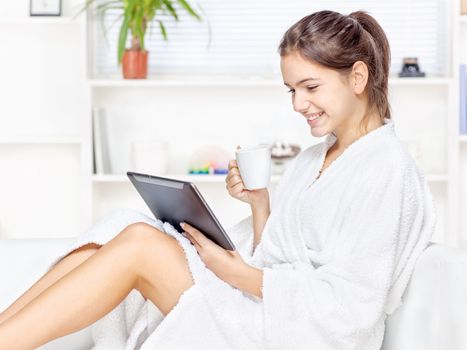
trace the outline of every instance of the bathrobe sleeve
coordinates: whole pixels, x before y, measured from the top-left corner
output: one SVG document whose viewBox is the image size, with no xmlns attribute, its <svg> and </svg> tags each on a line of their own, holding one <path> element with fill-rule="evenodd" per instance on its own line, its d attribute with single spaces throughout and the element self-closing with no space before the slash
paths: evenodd
<svg viewBox="0 0 467 350">
<path fill-rule="evenodd" d="M 430 227 L 425 227 L 425 186 L 414 166 L 400 166 L 387 162 L 382 166 L 366 172 L 370 175 L 362 179 L 359 190 L 355 192 L 346 210 L 335 247 L 329 262 L 316 268 L 311 264 L 301 262 L 277 264 L 263 268 L 263 294 L 266 348 L 271 349 L 379 349 L 384 325 L 384 307 L 391 285 L 396 278 L 395 273 L 403 263 L 401 256 L 406 260 L 415 252 L 420 252 L 427 244 L 431 236 Z"/>
<path fill-rule="evenodd" d="M 245 259 L 252 255 L 253 245 L 253 222 L 252 213 L 226 230 L 229 237 L 233 242 L 238 253 Z"/>
<path fill-rule="evenodd" d="M 244 259 L 251 258 L 254 252 L 253 248 L 254 240 L 253 218 L 252 213 L 242 219 L 226 230 L 230 238 L 233 242 L 237 250 Z M 276 188 L 272 193 L 270 197 L 271 199 L 271 209 L 276 201 L 277 193 L 283 192 L 282 189 L 288 182 L 293 173 L 296 164 L 300 157 L 305 152 L 302 152 L 289 162 L 286 167 Z"/>
</svg>

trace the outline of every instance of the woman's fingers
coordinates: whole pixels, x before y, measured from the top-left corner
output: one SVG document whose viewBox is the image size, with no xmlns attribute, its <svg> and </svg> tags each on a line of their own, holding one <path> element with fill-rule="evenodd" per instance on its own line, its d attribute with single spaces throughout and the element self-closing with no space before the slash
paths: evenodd
<svg viewBox="0 0 467 350">
<path fill-rule="evenodd" d="M 212 241 L 208 238 L 200 231 L 194 227 L 184 222 L 180 223 L 180 224 L 182 228 L 185 232 L 186 233 L 191 236 L 191 240 L 194 245 L 198 245 L 202 247 L 212 244 Z"/>
<path fill-rule="evenodd" d="M 240 176 L 240 174 L 237 168 L 234 168 L 230 170 L 226 178 L 226 182 L 228 182 L 228 179 L 229 181 L 231 177 L 236 176 Z"/>
<path fill-rule="evenodd" d="M 231 188 L 231 192 L 233 195 L 237 195 L 241 193 L 244 189 L 244 186 L 242 182 L 240 182 Z"/>
<path fill-rule="evenodd" d="M 228 173 L 227 178 L 233 174 L 240 174 L 239 171 L 237 164 L 235 160 L 231 160 L 229 163 L 228 168 Z"/>
<path fill-rule="evenodd" d="M 197 250 L 199 250 L 200 247 L 201 249 L 201 247 L 191 235 L 185 231 L 185 232 L 182 233 L 183 235 L 184 236 L 190 241 L 192 245 L 194 245 Z"/>
<path fill-rule="evenodd" d="M 228 165 L 229 169 L 228 175 L 227 175 L 225 180 L 226 184 L 226 188 L 231 196 L 235 198 L 239 199 L 245 189 L 237 164 L 236 160 L 230 160 Z"/>
<path fill-rule="evenodd" d="M 237 167 L 237 163 L 236 160 L 233 159 L 229 161 L 228 165 L 228 169 L 229 171 L 232 167 L 233 168 Z"/>
<path fill-rule="evenodd" d="M 242 182 L 242 181 L 241 177 L 237 175 L 233 175 L 229 181 L 228 182 L 228 186 L 231 187 L 232 187 L 241 182 Z"/>
</svg>

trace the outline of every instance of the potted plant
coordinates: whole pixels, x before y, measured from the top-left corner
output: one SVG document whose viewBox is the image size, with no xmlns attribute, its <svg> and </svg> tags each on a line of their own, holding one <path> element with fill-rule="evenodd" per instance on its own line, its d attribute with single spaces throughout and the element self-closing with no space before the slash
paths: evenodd
<svg viewBox="0 0 467 350">
<path fill-rule="evenodd" d="M 128 79 L 141 79 L 147 77 L 148 56 L 148 52 L 145 48 L 145 37 L 148 26 L 153 25 L 157 20 L 163 39 L 167 41 L 167 33 L 166 28 L 162 20 L 155 19 L 160 12 L 169 13 L 177 22 L 179 19 L 178 14 L 174 4 L 177 3 L 194 18 L 200 21 L 202 20 L 201 16 L 190 6 L 186 0 L 105 0 L 101 1 L 95 0 L 86 0 L 85 4 L 80 13 L 88 9 L 93 3 L 97 3 L 95 9 L 103 18 L 108 10 L 120 9 L 122 21 L 120 29 L 117 52 L 118 56 L 118 63 L 122 65 L 123 78 Z M 131 36 L 131 47 L 126 49 L 126 44 L 129 32 Z"/>
</svg>

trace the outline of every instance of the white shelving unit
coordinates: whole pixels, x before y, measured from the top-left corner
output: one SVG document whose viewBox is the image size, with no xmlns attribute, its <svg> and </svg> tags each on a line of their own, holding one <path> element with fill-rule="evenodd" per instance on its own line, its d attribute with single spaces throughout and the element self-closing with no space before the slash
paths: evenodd
<svg viewBox="0 0 467 350">
<path fill-rule="evenodd" d="M 132 104 L 142 106 L 149 95 L 154 105 L 168 96 L 165 88 L 173 92 L 174 88 L 184 92 L 186 99 L 193 93 L 203 91 L 215 94 L 218 98 L 227 91 L 246 95 L 256 91 L 266 90 L 265 95 L 272 94 L 269 100 L 273 101 L 277 90 L 285 90 L 281 79 L 243 78 L 229 78 L 205 79 L 201 77 L 193 77 L 189 79 L 177 77 L 151 77 L 146 80 L 124 80 L 117 77 L 104 77 L 92 78 L 91 73 L 92 40 L 88 27 L 88 19 L 83 16 L 75 20 L 70 17 L 60 18 L 0 18 L 0 26 L 54 26 L 61 27 L 78 26 L 81 33 L 80 41 L 75 44 L 83 48 L 80 60 L 85 68 L 82 80 L 84 113 L 80 122 L 82 129 L 77 136 L 9 135 L 0 136 L 0 148 L 18 145 L 36 150 L 38 145 L 60 148 L 71 145 L 75 155 L 77 148 L 80 166 L 79 189 L 80 224 L 73 230 L 66 229 L 63 235 L 75 235 L 91 225 L 103 214 L 112 207 L 116 197 L 120 200 L 118 204 L 131 206 L 136 203 L 137 194 L 133 191 L 126 176 L 122 173 L 109 175 L 96 175 L 92 173 L 93 167 L 91 121 L 91 111 L 94 106 L 111 106 L 115 104 L 115 108 L 123 109 Z M 425 78 L 407 79 L 390 77 L 390 90 L 398 94 L 422 91 L 444 96 L 446 116 L 440 116 L 446 124 L 444 136 L 444 152 L 445 164 L 443 168 L 430 169 L 424 174 L 435 194 L 436 204 L 442 206 L 441 214 L 442 236 L 437 239 L 453 246 L 461 245 L 460 194 L 461 178 L 460 160 L 467 155 L 467 136 L 458 136 L 458 67 L 461 60 L 460 49 L 461 34 L 467 37 L 467 16 L 459 16 L 459 6 L 454 6 L 450 34 L 453 40 L 449 64 L 451 73 L 448 77 L 429 76 Z M 217 206 L 214 211 L 225 211 L 226 205 L 224 175 L 191 175 L 183 174 L 174 162 L 167 176 L 194 182 L 200 186 L 206 195 Z M 190 121 L 189 112 L 181 111 L 181 120 L 193 127 L 198 121 Z M 231 205 L 229 211 L 245 214 L 249 208 Z M 279 181 L 280 177 L 275 175 L 271 180 L 272 187 Z M 225 139 L 217 136 L 212 138 L 212 144 Z M 231 121 L 228 117 L 224 124 L 228 126 Z M 18 236 L 27 235 L 22 231 L 18 231 Z M 136 127 L 139 120 L 129 126 Z M 462 195 L 467 197 L 467 190 Z M 269 101 L 265 99 L 261 103 Z"/>
</svg>

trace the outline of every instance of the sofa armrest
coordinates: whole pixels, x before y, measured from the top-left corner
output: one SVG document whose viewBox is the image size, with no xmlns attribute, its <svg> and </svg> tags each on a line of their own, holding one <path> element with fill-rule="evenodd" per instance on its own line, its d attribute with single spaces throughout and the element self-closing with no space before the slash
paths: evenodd
<svg viewBox="0 0 467 350">
<path fill-rule="evenodd" d="M 4 310 L 22 294 L 43 275 L 47 268 L 71 242 L 73 238 L 35 238 L 33 239 L 0 239 L 0 311 Z M 77 332 L 55 340 L 39 348 L 41 350 L 89 350 L 93 345 L 90 329 L 90 326 Z"/>
<path fill-rule="evenodd" d="M 412 276 L 402 300 L 402 305 L 391 315 L 386 319 L 386 329 L 384 342 L 382 350 L 436 350 L 443 349 L 456 350 L 467 349 L 467 334 L 464 329 L 467 322 L 467 250 L 449 247 L 439 244 L 433 243 L 419 256 Z"/>
</svg>

